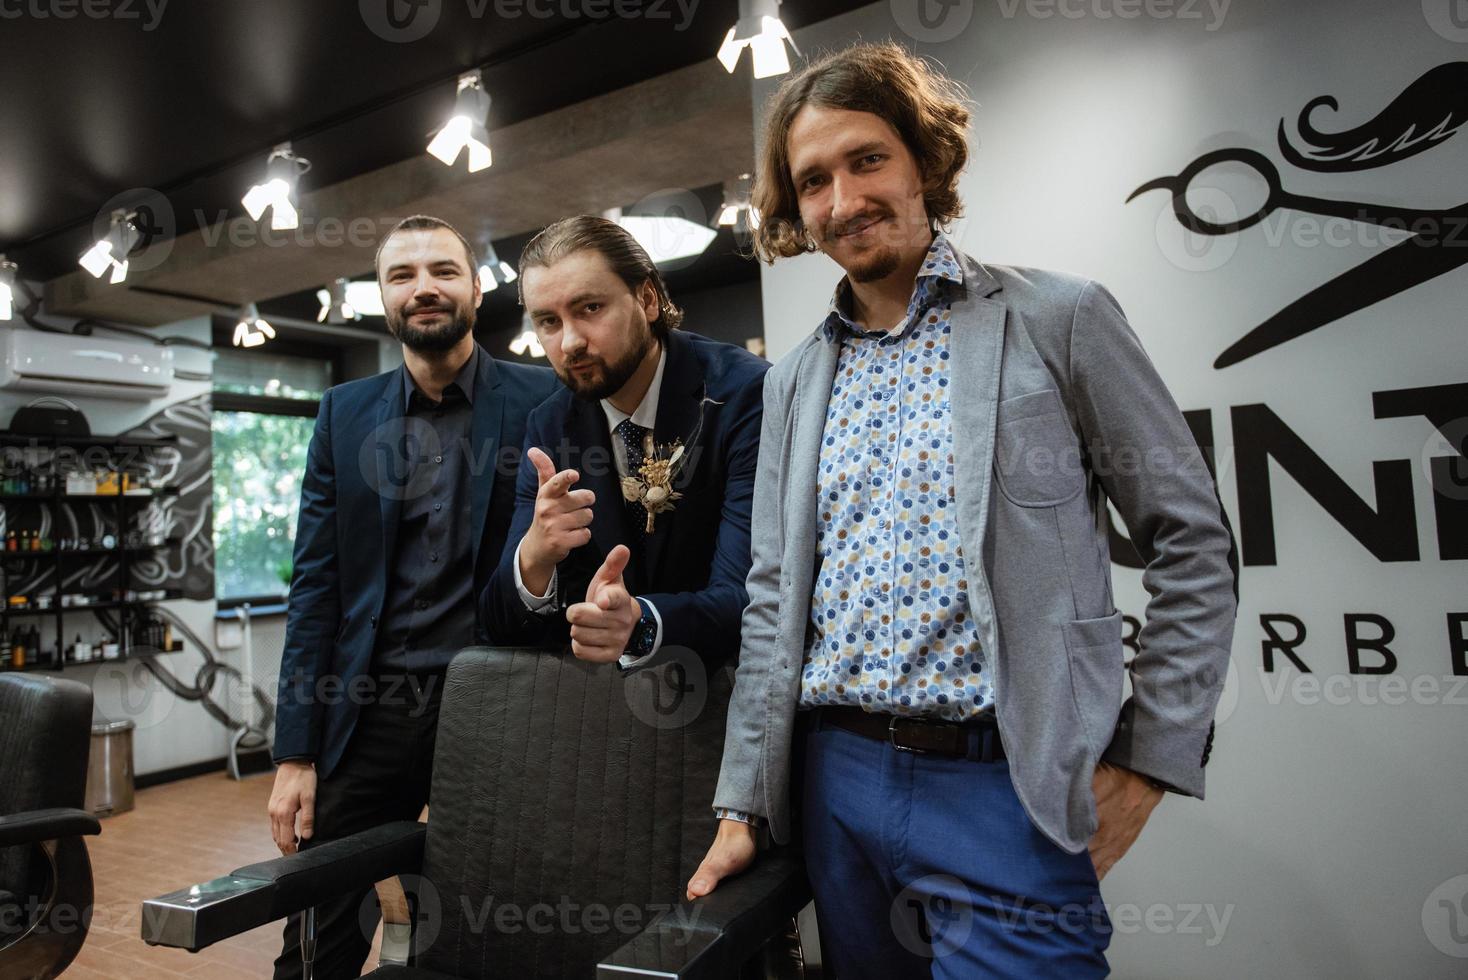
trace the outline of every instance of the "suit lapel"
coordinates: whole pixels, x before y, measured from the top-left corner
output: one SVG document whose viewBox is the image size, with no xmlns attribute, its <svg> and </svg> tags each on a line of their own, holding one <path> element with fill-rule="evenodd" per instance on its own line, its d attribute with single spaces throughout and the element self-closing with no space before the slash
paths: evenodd
<svg viewBox="0 0 1468 980">
<path fill-rule="evenodd" d="M 670 445 L 676 438 L 685 445 L 686 461 L 672 483 L 675 490 L 689 486 L 703 455 L 702 450 L 695 452 L 694 436 L 700 444 L 706 441 L 699 424 L 705 380 L 702 366 L 686 340 L 675 332 L 669 335 L 653 438 L 658 446 Z M 645 539 L 646 581 L 655 581 L 674 535 L 679 510 L 687 501 L 679 501 L 672 510 L 660 513 L 655 517 L 654 532 Z"/>
<path fill-rule="evenodd" d="M 492 357 L 481 348 L 479 352 L 470 441 L 466 461 L 471 492 L 472 550 L 471 568 L 478 568 L 478 557 L 495 479 L 503 416 L 504 396 L 499 389 L 498 372 Z"/>
<path fill-rule="evenodd" d="M 840 344 L 818 340 L 807 349 L 800 362 L 790 406 L 792 431 L 788 462 L 789 470 L 782 504 L 785 516 L 784 537 L 787 549 L 793 545 L 800 551 L 783 563 L 782 584 L 796 601 L 780 605 L 791 610 L 791 619 L 782 625 L 782 631 L 791 636 L 804 636 L 817 558 L 815 544 L 817 540 L 818 474 L 825 420 L 837 367 Z"/>
<path fill-rule="evenodd" d="M 965 289 L 962 297 L 955 301 L 951 310 L 951 351 L 955 374 L 961 371 L 963 382 L 950 385 L 954 436 L 954 477 L 958 520 L 963 541 L 976 551 L 986 532 L 992 479 L 996 421 L 1007 307 L 1004 302 L 988 295 L 998 290 L 998 285 L 981 265 L 964 256 Z"/>
<path fill-rule="evenodd" d="M 406 432 L 401 422 L 405 414 L 405 407 L 401 375 L 395 372 L 390 375 L 382 398 L 379 403 L 374 434 L 376 445 L 374 455 L 377 471 L 375 489 L 378 495 L 381 513 L 383 556 L 381 576 L 385 579 L 387 564 L 394 560 L 396 540 L 403 496 L 411 469 L 406 452 Z"/>
</svg>

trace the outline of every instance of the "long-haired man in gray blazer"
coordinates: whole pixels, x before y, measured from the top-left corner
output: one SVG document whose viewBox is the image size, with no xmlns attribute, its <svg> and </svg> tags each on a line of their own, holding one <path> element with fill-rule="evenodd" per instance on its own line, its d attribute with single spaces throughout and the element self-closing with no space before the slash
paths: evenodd
<svg viewBox="0 0 1468 980">
<path fill-rule="evenodd" d="M 811 64 L 771 99 L 753 205 L 762 213 L 754 247 L 768 261 L 819 249 L 844 268 L 827 317 L 767 375 L 746 614 L 716 805 L 720 831 L 687 890 L 695 898 L 755 861 L 757 825 L 782 844 L 798 835 L 805 849 L 826 961 L 837 977 L 1104 976 L 1110 931 L 1098 880 L 1127 850 L 1166 791 L 1200 798 L 1237 607 L 1233 540 L 1200 448 L 1114 299 L 1101 285 L 1071 275 L 977 263 L 940 232 L 960 212 L 956 180 L 968 157 L 963 91 L 900 47 L 859 45 Z M 1122 618 L 1112 600 L 1105 500 L 1114 502 L 1144 563 L 1150 597 L 1125 702 Z"/>
</svg>

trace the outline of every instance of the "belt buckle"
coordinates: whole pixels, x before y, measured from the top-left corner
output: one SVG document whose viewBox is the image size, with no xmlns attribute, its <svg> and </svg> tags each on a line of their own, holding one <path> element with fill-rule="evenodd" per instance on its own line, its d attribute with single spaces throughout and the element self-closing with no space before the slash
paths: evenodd
<svg viewBox="0 0 1468 980">
<path fill-rule="evenodd" d="M 896 739 L 896 726 L 898 721 L 901 720 L 901 716 L 894 715 L 889 722 L 888 731 L 888 738 L 889 742 L 895 750 L 915 754 L 928 754 L 928 750 L 899 744 Z"/>
</svg>

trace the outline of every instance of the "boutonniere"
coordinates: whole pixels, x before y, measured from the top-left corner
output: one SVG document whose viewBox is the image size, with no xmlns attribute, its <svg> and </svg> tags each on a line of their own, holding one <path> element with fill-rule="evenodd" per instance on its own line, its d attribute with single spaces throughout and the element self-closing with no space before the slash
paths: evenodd
<svg viewBox="0 0 1468 980">
<path fill-rule="evenodd" d="M 651 433 L 644 436 L 643 459 L 636 476 L 623 477 L 621 484 L 625 501 L 642 504 L 647 514 L 645 532 L 653 533 L 656 514 L 674 509 L 674 503 L 684 495 L 672 489 L 672 484 L 685 457 L 684 445 L 676 438 L 672 444 L 656 446 Z"/>
</svg>

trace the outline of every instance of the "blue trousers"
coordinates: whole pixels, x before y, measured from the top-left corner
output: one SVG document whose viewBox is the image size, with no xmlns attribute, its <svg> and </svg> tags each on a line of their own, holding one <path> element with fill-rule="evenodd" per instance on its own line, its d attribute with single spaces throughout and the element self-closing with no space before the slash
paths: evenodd
<svg viewBox="0 0 1468 980">
<path fill-rule="evenodd" d="M 803 741 L 802 836 L 816 907 L 824 969 L 837 979 L 1104 977 L 1108 972 L 1105 954 L 1112 932 L 1089 853 L 1068 854 L 1034 827 L 1015 794 L 1006 760 L 986 762 L 899 751 L 887 744 L 816 722 L 807 726 Z"/>
</svg>

